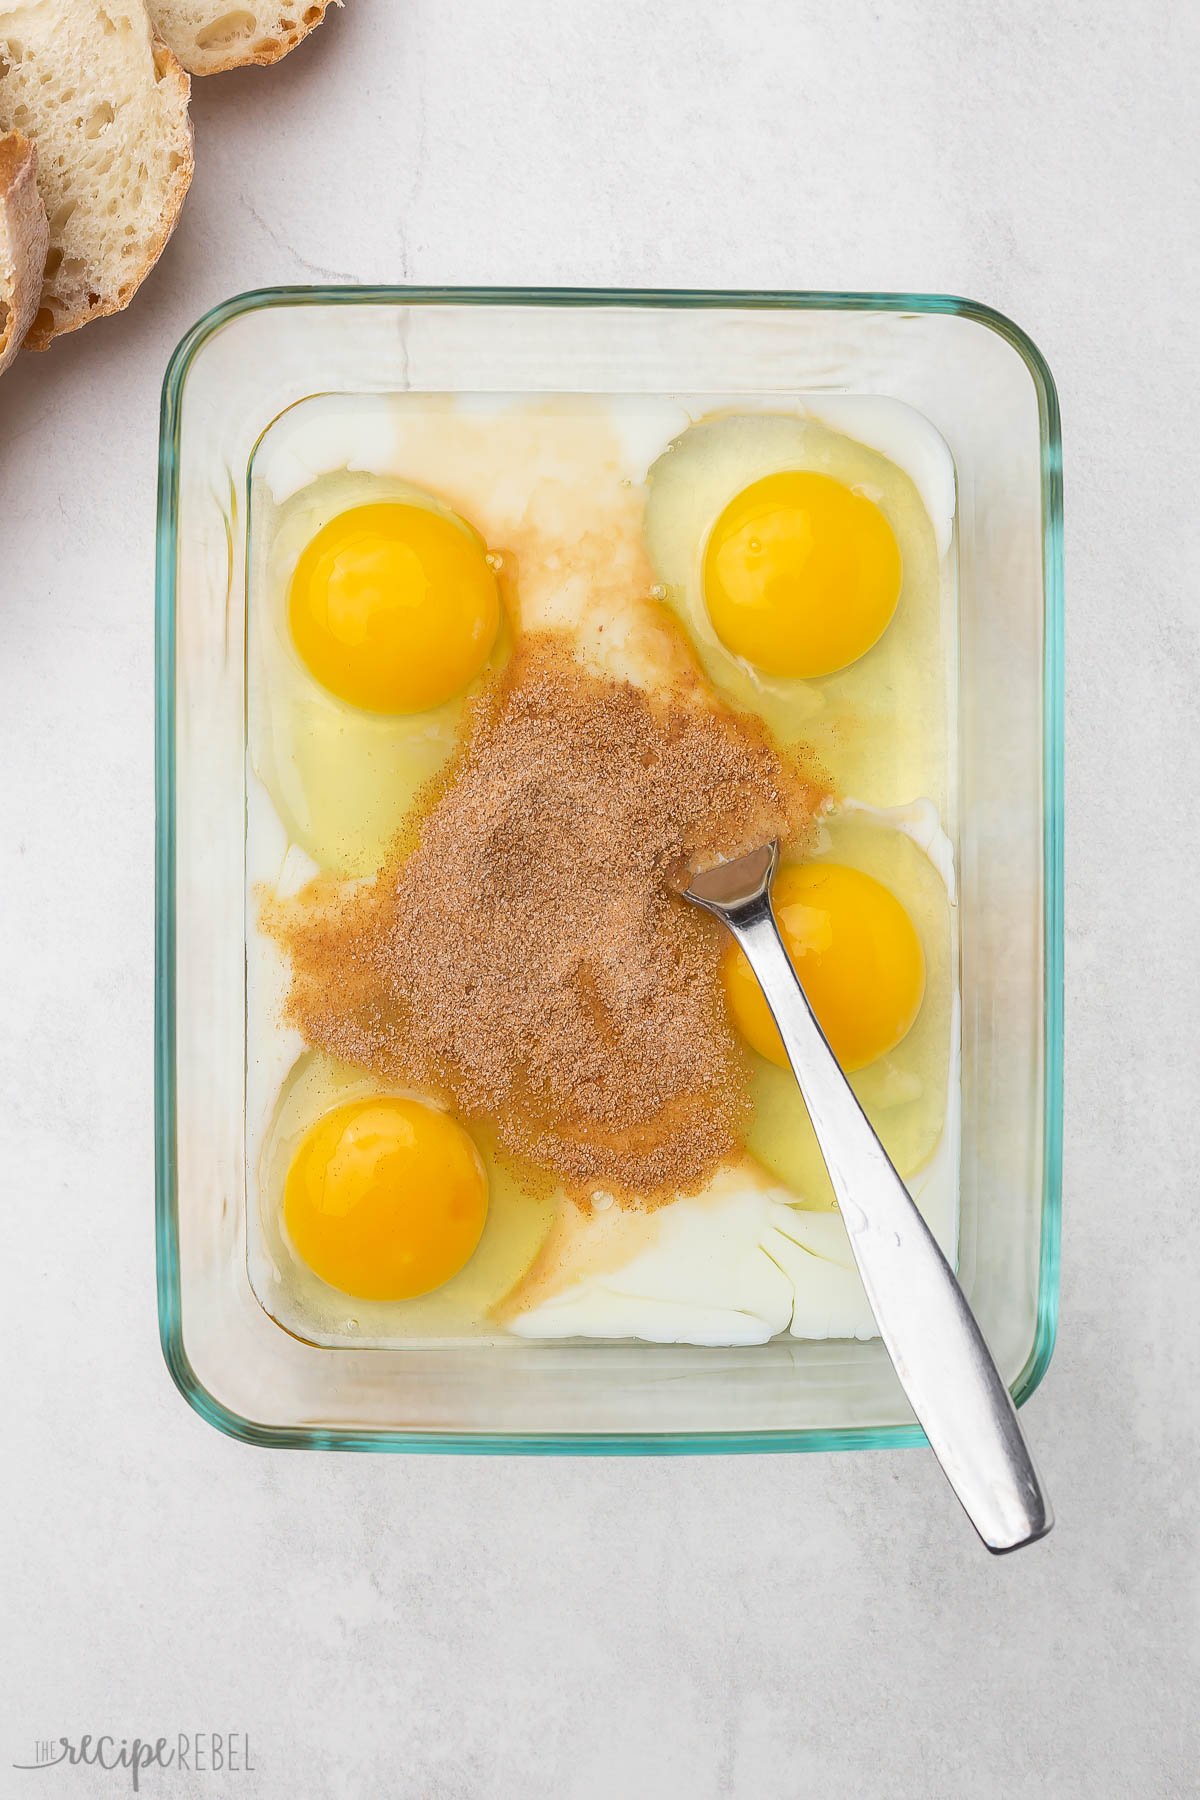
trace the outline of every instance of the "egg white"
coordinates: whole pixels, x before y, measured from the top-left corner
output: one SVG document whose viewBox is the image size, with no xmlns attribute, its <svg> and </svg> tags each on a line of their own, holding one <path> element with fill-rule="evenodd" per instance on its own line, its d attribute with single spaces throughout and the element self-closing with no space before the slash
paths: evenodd
<svg viewBox="0 0 1200 1800">
<path fill-rule="evenodd" d="M 295 491 L 280 508 L 269 498 L 263 478 L 256 476 L 251 523 L 251 597 L 248 638 L 249 663 L 248 726 L 250 767 L 268 791 L 290 837 L 325 870 L 349 877 L 375 871 L 423 787 L 444 768 L 455 747 L 466 701 L 478 682 L 442 705 L 414 714 L 376 714 L 346 703 L 316 679 L 295 650 L 288 621 L 288 591 L 300 552 L 325 524 L 349 507 L 381 501 L 400 501 L 443 513 L 451 511 L 438 496 L 398 481 L 344 472 Z M 507 654 L 508 637 L 503 628 L 488 663 L 495 668 Z"/>
<path fill-rule="evenodd" d="M 260 1134 L 253 1169 L 257 1205 L 251 1209 L 248 1264 L 253 1287 L 268 1313 L 296 1336 L 327 1346 L 381 1347 L 401 1339 L 410 1344 L 489 1340 L 500 1335 L 491 1311 L 534 1259 L 552 1224 L 556 1204 L 554 1194 L 531 1195 L 474 1139 L 487 1178 L 488 1210 L 478 1247 L 461 1270 L 432 1292 L 401 1301 L 382 1301 L 350 1296 L 328 1285 L 306 1266 L 291 1244 L 282 1212 L 287 1171 L 305 1134 L 320 1118 L 339 1105 L 387 1092 L 414 1099 L 438 1110 L 447 1110 L 436 1096 L 403 1086 L 383 1086 L 372 1076 L 321 1053 L 302 1049 L 279 1083 Z"/>
<path fill-rule="evenodd" d="M 944 812 L 952 803 L 947 781 L 952 717 L 956 571 L 953 554 L 954 466 L 934 428 L 905 406 L 844 396 L 788 410 L 730 406 L 688 428 L 655 461 L 648 473 L 644 526 L 647 548 L 664 600 L 683 625 L 708 679 L 729 702 L 760 714 L 782 742 L 804 742 L 831 771 L 842 791 L 859 791 L 875 805 L 902 805 L 925 794 Z M 897 613 L 875 646 L 845 668 L 816 679 L 772 677 L 726 649 L 711 622 L 704 597 L 703 560 L 711 530 L 730 501 L 762 477 L 789 469 L 812 470 L 831 477 L 878 505 L 893 531 L 904 567 Z M 868 437 L 833 429 L 813 408 L 820 406 L 849 420 L 862 408 Z M 902 461 L 871 448 L 871 435 L 895 447 L 910 436 L 915 477 Z"/>
<path fill-rule="evenodd" d="M 564 1213 L 533 1269 L 502 1307 L 501 1316 L 512 1334 L 527 1339 L 636 1339 L 649 1342 L 714 1346 L 761 1344 L 785 1332 L 798 1339 L 871 1338 L 878 1333 L 840 1214 L 805 1210 L 748 1157 L 722 1166 L 702 1195 L 681 1198 L 653 1212 L 606 1211 L 586 1215 L 574 1207 Z M 948 1257 L 955 1252 L 954 1172 L 948 1155 L 913 1186 L 914 1197 Z"/>
<path fill-rule="evenodd" d="M 951 844 L 932 805 L 927 800 L 899 810 L 837 803 L 825 818 L 810 853 L 816 858 L 856 867 L 886 886 L 907 910 L 924 948 L 925 986 L 921 1008 L 911 1029 L 893 1049 L 850 1075 L 850 1083 L 903 1179 L 910 1179 L 928 1163 L 945 1129 L 948 1090 L 957 1088 L 955 1005 L 958 987 L 957 909 L 953 902 L 954 870 Z M 799 1091 L 789 1070 L 752 1054 L 750 1084 L 753 1116 L 745 1147 L 806 1206 L 830 1208 L 835 1204 L 832 1187 Z"/>
</svg>

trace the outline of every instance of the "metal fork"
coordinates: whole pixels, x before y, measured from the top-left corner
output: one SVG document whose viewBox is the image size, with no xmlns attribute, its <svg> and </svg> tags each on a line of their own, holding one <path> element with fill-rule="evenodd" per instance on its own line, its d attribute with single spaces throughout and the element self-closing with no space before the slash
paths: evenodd
<svg viewBox="0 0 1200 1800">
<path fill-rule="evenodd" d="M 913 1410 L 956 1495 L 988 1550 L 1000 1555 L 1037 1540 L 1049 1531 L 1054 1520 L 1010 1397 L 958 1281 L 869 1122 L 825 1038 L 787 954 L 772 911 L 770 893 L 779 847 L 773 842 L 693 877 L 685 897 L 723 920 L 743 950 L 770 1006 L 827 1166 L 852 1249 L 883 1340 Z"/>
</svg>

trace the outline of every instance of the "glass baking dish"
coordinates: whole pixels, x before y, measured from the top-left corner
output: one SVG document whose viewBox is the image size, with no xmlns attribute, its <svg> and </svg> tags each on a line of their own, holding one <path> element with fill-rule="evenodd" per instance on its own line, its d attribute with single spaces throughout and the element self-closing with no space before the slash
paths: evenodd
<svg viewBox="0 0 1200 1800">
<path fill-rule="evenodd" d="M 246 517 L 250 461 L 263 432 L 293 404 L 315 394 L 405 392 L 743 395 L 787 405 L 803 394 L 866 394 L 902 400 L 933 422 L 952 452 L 958 479 L 958 730 L 962 1065 L 959 1275 L 1018 1405 L 1034 1390 L 1050 1360 L 1057 1317 L 1062 1046 L 1062 516 L 1059 417 L 1053 377 L 1021 329 L 985 306 L 946 296 L 859 294 L 309 287 L 256 291 L 216 306 L 183 338 L 168 366 L 162 396 L 157 559 L 157 836 L 156 1041 L 157 1271 L 161 1342 L 173 1379 L 200 1415 L 244 1442 L 332 1449 L 598 1453 L 875 1448 L 923 1441 L 879 1341 L 779 1341 L 731 1350 L 629 1343 L 525 1343 L 395 1348 L 321 1348 L 282 1329 L 260 1305 L 247 1278 L 245 1165 Z"/>
</svg>

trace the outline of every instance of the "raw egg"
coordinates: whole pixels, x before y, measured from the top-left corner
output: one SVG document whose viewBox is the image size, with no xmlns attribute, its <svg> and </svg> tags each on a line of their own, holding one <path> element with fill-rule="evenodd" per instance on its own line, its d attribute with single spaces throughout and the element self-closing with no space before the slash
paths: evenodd
<svg viewBox="0 0 1200 1800">
<path fill-rule="evenodd" d="M 824 892 L 787 896 L 801 868 L 785 865 L 775 890 L 794 962 L 882 1142 L 952 1257 L 956 1234 L 958 1057 L 953 914 L 942 877 L 897 814 L 918 796 L 954 830 L 946 710 L 953 639 L 953 467 L 944 446 L 932 488 L 908 453 L 928 423 L 898 403 L 853 396 L 771 404 L 692 398 L 318 395 L 281 415 L 257 450 L 250 513 L 248 712 L 251 760 L 262 790 L 246 826 L 251 910 L 263 886 L 285 897 L 313 873 L 371 877 L 427 787 L 453 756 L 470 698 L 529 630 L 569 634 L 581 664 L 661 692 L 701 677 L 719 700 L 758 715 L 781 744 L 810 749 L 845 802 L 821 822 L 820 861 L 805 866 Z M 467 1132 L 430 1097 L 381 1086 L 371 1074 L 301 1045 L 268 964 L 277 947 L 256 935 L 248 997 L 248 1270 L 265 1311 L 299 1339 L 332 1348 L 585 1336 L 721 1344 L 760 1342 L 784 1329 L 805 1337 L 868 1335 L 875 1330 L 809 1119 L 756 984 L 736 995 L 736 970 L 724 968 L 731 1017 L 762 1055 L 749 1056 L 747 1141 L 699 1191 L 644 1213 L 599 1195 L 583 1210 L 551 1185 L 533 1191 L 495 1152 L 486 1124 Z M 490 650 L 472 651 L 472 581 L 488 636 L 489 547 L 505 554 Z M 445 548 L 468 567 L 465 612 L 440 614 Z M 459 1144 L 460 1161 L 428 1146 L 439 1129 Z M 746 507 L 765 496 L 772 503 L 747 526 Z"/>
<path fill-rule="evenodd" d="M 479 536 L 456 516 L 400 501 L 356 506 L 330 520 L 307 544 L 297 564 L 289 592 L 289 621 L 296 649 L 317 682 L 337 697 L 369 712 L 410 714 L 430 711 L 460 693 L 484 668 L 500 627 L 500 602 L 496 579 Z"/>
<path fill-rule="evenodd" d="M 394 1095 L 379 1095 L 346 1103 L 325 1114 L 307 1131 L 292 1161 L 285 1182 L 284 1217 L 295 1251 L 323 1281 L 349 1295 L 372 1300 L 401 1300 L 426 1293 L 444 1284 L 466 1264 L 479 1242 L 487 1216 L 488 1186 L 481 1159 L 470 1136 L 452 1117 L 418 1100 Z"/>
<path fill-rule="evenodd" d="M 816 1017 L 843 1069 L 858 1071 L 895 1048 L 910 1030 L 920 1009 L 925 987 L 925 962 L 920 939 L 906 910 L 888 888 L 860 870 L 826 861 L 783 868 L 773 885 L 773 906 L 785 945 Z M 731 942 L 723 958 L 722 975 L 730 1013 L 741 1034 L 758 1053 L 784 1068 L 788 1060 L 766 1000 L 742 952 Z"/>
<path fill-rule="evenodd" d="M 835 672 L 862 657 L 881 637 L 896 610 L 902 579 L 901 555 L 891 526 L 875 502 L 829 476 L 811 470 L 791 470 L 761 478 L 735 496 L 714 524 L 704 554 L 703 593 L 711 624 L 726 649 L 771 676 L 812 679 Z"/>
</svg>

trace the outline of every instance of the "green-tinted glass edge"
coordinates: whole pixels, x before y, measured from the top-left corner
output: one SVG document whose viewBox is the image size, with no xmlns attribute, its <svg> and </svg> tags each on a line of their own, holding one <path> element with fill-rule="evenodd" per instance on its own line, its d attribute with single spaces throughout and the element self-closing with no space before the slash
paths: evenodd
<svg viewBox="0 0 1200 1800">
<path fill-rule="evenodd" d="M 167 364 L 161 396 L 156 541 L 156 713 L 155 1104 L 156 1260 L 160 1344 L 168 1370 L 184 1398 L 202 1418 L 238 1441 L 261 1446 L 351 1451 L 492 1454 L 681 1454 L 799 1452 L 909 1447 L 926 1442 L 918 1425 L 760 1432 L 554 1435 L 327 1430 L 259 1424 L 226 1408 L 198 1380 L 184 1347 L 179 1282 L 175 1138 L 175 745 L 174 682 L 179 426 L 184 387 L 192 361 L 209 336 L 240 315 L 276 305 L 401 304 L 612 306 L 873 311 L 951 314 L 971 319 L 1002 336 L 1024 360 L 1034 384 L 1039 408 L 1043 529 L 1043 918 L 1044 962 L 1043 1201 L 1037 1321 L 1032 1351 L 1012 1390 L 1016 1406 L 1022 1406 L 1041 1382 L 1052 1357 L 1058 1321 L 1061 1212 L 1063 1048 L 1063 772 L 1064 682 L 1063 512 L 1061 426 L 1056 386 L 1044 357 L 1028 335 L 1008 317 L 981 303 L 950 295 L 858 292 L 303 286 L 255 289 L 210 308 L 181 339 Z"/>
</svg>

